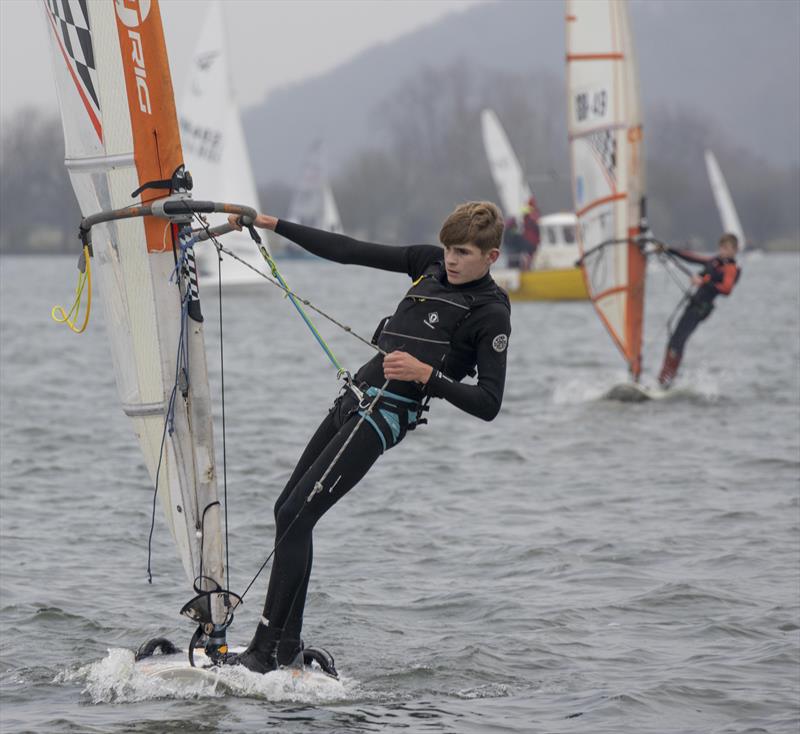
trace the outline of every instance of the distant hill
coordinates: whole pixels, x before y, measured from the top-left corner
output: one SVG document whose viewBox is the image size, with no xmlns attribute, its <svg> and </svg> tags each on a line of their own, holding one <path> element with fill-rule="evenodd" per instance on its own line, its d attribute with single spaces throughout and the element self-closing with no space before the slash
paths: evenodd
<svg viewBox="0 0 800 734">
<path fill-rule="evenodd" d="M 399 85 L 425 67 L 441 68 L 463 59 L 473 66 L 512 72 L 546 72 L 563 77 L 564 41 L 563 3 L 559 0 L 540 0 L 536 2 L 501 2 L 478 6 L 447 17 L 423 29 L 369 49 L 331 72 L 269 94 L 264 103 L 245 111 L 244 124 L 258 182 L 296 180 L 306 147 L 318 136 L 325 137 L 331 169 L 334 173 L 359 149 L 382 146 L 381 132 L 375 123 L 374 110 Z M 685 108 L 706 119 L 721 137 L 740 146 L 752 156 L 779 166 L 800 163 L 800 3 L 789 0 L 758 0 L 679 2 L 672 0 L 632 0 L 630 7 L 640 65 L 645 121 L 658 110 Z M 647 155 L 659 155 L 663 152 L 650 149 Z"/>
</svg>

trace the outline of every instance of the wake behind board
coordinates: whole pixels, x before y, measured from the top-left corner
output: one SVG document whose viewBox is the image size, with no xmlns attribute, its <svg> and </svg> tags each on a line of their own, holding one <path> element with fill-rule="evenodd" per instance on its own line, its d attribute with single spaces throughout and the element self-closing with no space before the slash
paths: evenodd
<svg viewBox="0 0 800 734">
<path fill-rule="evenodd" d="M 612 387 L 603 397 L 607 400 L 613 400 L 623 402 L 643 402 L 664 399 L 671 395 L 676 395 L 674 391 L 668 390 L 658 387 L 649 388 L 637 383 L 622 383 Z"/>
</svg>

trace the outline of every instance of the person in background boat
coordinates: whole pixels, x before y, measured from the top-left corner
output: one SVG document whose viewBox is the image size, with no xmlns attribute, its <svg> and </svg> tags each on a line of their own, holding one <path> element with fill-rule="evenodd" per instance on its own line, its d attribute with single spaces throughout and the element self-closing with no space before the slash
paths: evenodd
<svg viewBox="0 0 800 734">
<path fill-rule="evenodd" d="M 523 230 L 522 234 L 528 245 L 528 265 L 524 269 L 530 269 L 536 252 L 540 243 L 540 231 L 538 223 L 540 213 L 537 202 L 533 194 L 522 211 Z"/>
<path fill-rule="evenodd" d="M 658 380 L 660 385 L 666 388 L 670 386 L 675 377 L 682 358 L 686 342 L 697 326 L 709 316 L 714 307 L 713 303 L 718 295 L 730 295 L 742 272 L 736 261 L 736 256 L 739 244 L 736 235 L 726 233 L 719 239 L 719 251 L 716 256 L 710 257 L 679 249 L 664 247 L 659 248 L 689 263 L 704 265 L 702 271 L 692 277 L 692 284 L 696 287 L 669 341 L 661 371 Z"/>
<path fill-rule="evenodd" d="M 503 249 L 506 254 L 506 260 L 508 267 L 524 270 L 530 269 L 533 251 L 529 243 L 519 230 L 515 217 L 509 217 L 505 223 L 503 238 Z"/>
<path fill-rule="evenodd" d="M 227 661 L 261 673 L 302 662 L 303 643 L 300 637 L 312 561 L 312 532 L 320 517 L 361 480 L 381 454 L 397 445 L 409 431 L 426 420 L 422 417 L 430 398 L 441 398 L 469 414 L 491 422 L 500 410 L 504 388 L 510 325 L 510 304 L 506 293 L 494 283 L 489 269 L 499 256 L 504 224 L 498 208 L 490 202 L 468 202 L 457 207 L 446 219 L 438 236 L 444 248 L 430 245 L 388 246 L 364 242 L 260 214 L 254 225 L 280 234 L 312 253 L 341 264 L 355 264 L 408 275 L 413 284 L 393 315 L 382 320 L 372 340 L 382 350 L 360 368 L 353 379 L 355 388 L 345 387 L 310 440 L 275 506 L 275 553 L 262 617 L 247 650 Z M 467 374 L 477 374 L 477 384 L 461 384 Z M 234 215 L 230 223 L 239 228 Z"/>
</svg>

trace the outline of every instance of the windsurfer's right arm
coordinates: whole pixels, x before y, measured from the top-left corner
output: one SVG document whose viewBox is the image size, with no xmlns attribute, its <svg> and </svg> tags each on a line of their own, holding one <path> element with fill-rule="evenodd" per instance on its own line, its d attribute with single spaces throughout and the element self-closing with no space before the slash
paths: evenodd
<svg viewBox="0 0 800 734">
<path fill-rule="evenodd" d="M 390 246 L 357 240 L 344 235 L 336 234 L 265 215 L 259 214 L 254 223 L 256 227 L 272 230 L 293 242 L 314 255 L 342 264 L 355 264 L 395 272 L 407 273 L 410 277 L 415 278 L 422 274 L 431 262 L 444 257 L 441 248 L 428 245 Z M 231 215 L 229 221 L 237 227 L 236 215 Z"/>
</svg>

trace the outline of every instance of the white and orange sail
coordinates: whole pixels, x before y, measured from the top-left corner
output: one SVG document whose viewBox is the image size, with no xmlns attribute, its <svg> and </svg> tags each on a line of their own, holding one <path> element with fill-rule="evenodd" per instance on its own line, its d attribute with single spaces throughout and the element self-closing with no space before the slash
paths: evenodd
<svg viewBox="0 0 800 734">
<path fill-rule="evenodd" d="M 152 481 L 157 487 L 165 517 L 176 544 L 188 581 L 204 589 L 223 584 L 224 571 L 210 398 L 202 320 L 187 318 L 182 310 L 186 285 L 171 277 L 176 267 L 175 225 L 153 216 L 104 223 L 94 229 L 92 266 L 98 277 L 111 342 L 113 367 L 122 408 L 131 419 Z M 66 165 L 84 217 L 157 200 L 169 193 L 150 187 L 134 198 L 131 193 L 147 182 L 170 179 L 184 161 L 158 0 L 42 0 L 51 43 L 54 74 L 61 111 L 66 149 Z M 176 353 L 185 355 L 185 374 L 176 374 Z"/>
<path fill-rule="evenodd" d="M 567 89 L 568 121 L 574 209 L 577 217 L 583 269 L 588 292 L 598 314 L 628 364 L 633 379 L 638 380 L 641 364 L 646 259 L 636 239 L 646 227 L 644 220 L 645 181 L 642 126 L 637 69 L 626 3 L 622 0 L 566 0 Z"/>
</svg>

